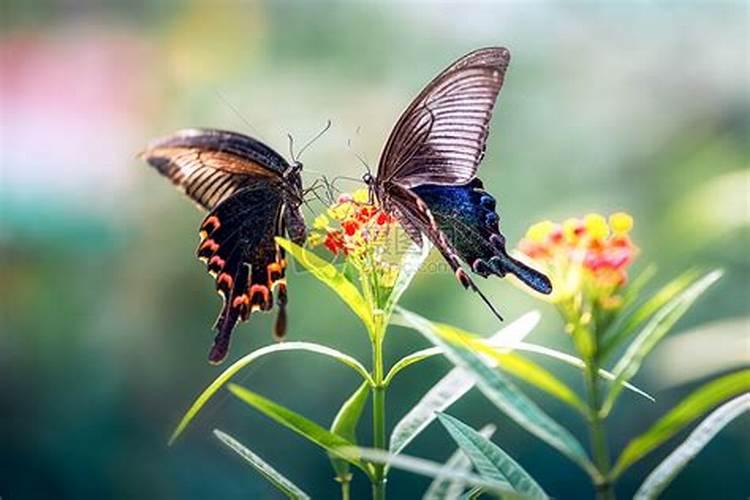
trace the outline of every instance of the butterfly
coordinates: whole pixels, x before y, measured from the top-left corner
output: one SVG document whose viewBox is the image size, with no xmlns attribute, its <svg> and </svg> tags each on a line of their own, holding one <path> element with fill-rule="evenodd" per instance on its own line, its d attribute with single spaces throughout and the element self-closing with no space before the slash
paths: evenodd
<svg viewBox="0 0 750 500">
<path fill-rule="evenodd" d="M 215 278 L 216 289 L 223 300 L 221 311 L 214 325 L 216 333 L 208 360 L 216 365 L 226 358 L 232 333 L 238 322 L 247 320 L 254 311 L 270 311 L 275 303 L 279 308 L 274 330 L 277 338 L 285 336 L 286 324 L 287 285 L 285 277 L 286 261 L 283 249 L 276 244 L 274 237 L 286 235 L 297 244 L 303 244 L 307 235 L 300 207 L 303 197 L 301 174 L 302 164 L 295 160 L 291 163 L 271 148 L 257 140 L 239 133 L 212 129 L 185 129 L 154 142 L 139 156 L 170 180 L 202 209 L 209 212 L 200 225 L 200 241 L 196 251 L 198 258 L 206 263 L 208 272 Z"/>
<path fill-rule="evenodd" d="M 382 151 L 376 176 L 365 174 L 364 179 L 377 202 L 386 212 L 394 216 L 412 240 L 421 246 L 423 233 L 440 252 L 450 266 L 461 285 L 478 293 L 496 316 L 501 316 L 463 268 L 462 261 L 475 273 L 485 278 L 491 275 L 503 277 L 510 272 L 538 293 L 549 294 L 552 290 L 551 282 L 546 276 L 510 256 L 506 250 L 504 237 L 500 231 L 495 198 L 485 190 L 476 173 L 485 153 L 492 113 L 510 61 L 510 53 L 506 48 L 492 47 L 473 51 L 459 59 L 433 79 L 411 103 L 398 120 Z"/>
</svg>

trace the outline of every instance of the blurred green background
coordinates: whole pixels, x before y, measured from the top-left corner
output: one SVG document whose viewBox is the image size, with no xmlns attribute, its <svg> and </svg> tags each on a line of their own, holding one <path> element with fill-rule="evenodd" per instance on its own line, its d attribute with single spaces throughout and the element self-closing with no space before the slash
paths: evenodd
<svg viewBox="0 0 750 500">
<path fill-rule="evenodd" d="M 176 446 L 166 447 L 167 437 L 196 394 L 222 370 L 205 362 L 220 301 L 202 265 L 192 257 L 202 214 L 134 156 L 150 139 L 188 125 L 227 128 L 257 136 L 285 154 L 287 131 L 302 142 L 331 118 L 335 127 L 305 154 L 306 169 L 359 177 L 363 169 L 346 142 L 373 164 L 394 121 L 413 96 L 442 68 L 469 49 L 492 44 L 508 46 L 514 56 L 500 99 L 481 176 L 498 199 L 504 233 L 513 245 L 533 221 L 626 209 L 637 219 L 633 237 L 641 249 L 637 269 L 652 261 L 660 266 L 655 286 L 691 265 L 725 267 L 728 274 L 680 323 L 674 336 L 646 366 L 635 382 L 658 397 L 655 405 L 626 394 L 609 425 L 616 450 L 670 407 L 702 378 L 747 362 L 750 300 L 748 251 L 750 122 L 748 4 L 715 2 L 553 2 L 309 2 L 195 1 L 119 2 L 3 0 L 0 4 L 0 277 L 0 497 L 5 498 L 274 498 L 279 494 L 210 436 L 215 426 L 234 435 L 318 498 L 333 498 L 339 491 L 324 453 L 225 394 L 214 399 Z M 238 381 L 326 425 L 357 382 L 351 372 L 316 356 L 280 354 L 244 371 Z M 498 441 L 557 498 L 583 498 L 592 494 L 584 473 L 501 415 L 478 394 L 471 394 L 450 410 L 471 424 L 498 423 Z M 291 273 L 289 338 L 326 343 L 367 361 L 370 347 L 360 324 L 337 298 L 308 275 Z M 667 498 L 715 498 L 718 483 L 721 498 L 748 498 L 748 418 L 733 423 L 692 463 L 667 492 Z M 426 316 L 488 335 L 498 326 L 478 298 L 462 291 L 449 274 L 422 273 L 405 295 L 402 304 Z M 563 348 L 569 346 L 551 306 L 536 302 L 503 280 L 492 280 L 483 287 L 510 319 L 534 307 L 543 310 L 545 320 L 531 339 Z M 388 393 L 390 426 L 449 368 L 437 358 L 402 374 Z M 271 315 L 258 315 L 236 332 L 230 359 L 270 342 Z M 433 426 L 410 447 L 410 454 L 442 460 L 453 450 L 449 437 Z M 418 334 L 394 327 L 385 343 L 389 361 L 425 345 Z M 430 481 L 395 470 L 388 483 L 392 498 L 416 498 Z M 618 492 L 627 498 L 667 449 L 653 453 L 624 476 Z M 545 408 L 585 439 L 584 429 L 565 408 L 533 393 Z M 713 328 L 689 349 L 679 343 L 680 333 L 708 324 Z M 367 480 L 359 476 L 354 485 L 355 499 L 369 495 Z M 572 384 L 578 384 L 578 373 L 548 365 Z M 359 438 L 369 442 L 367 417 Z"/>
</svg>

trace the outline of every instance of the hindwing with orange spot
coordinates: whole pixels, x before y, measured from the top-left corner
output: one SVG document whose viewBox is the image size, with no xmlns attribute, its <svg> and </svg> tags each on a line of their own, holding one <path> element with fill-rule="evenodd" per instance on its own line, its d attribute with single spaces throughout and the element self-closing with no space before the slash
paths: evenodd
<svg viewBox="0 0 750 500">
<path fill-rule="evenodd" d="M 293 166 L 272 149 L 256 140 L 238 133 L 207 129 L 187 129 L 156 141 L 141 156 L 158 171 L 168 178 L 201 207 L 211 211 L 203 221 L 199 230 L 200 240 L 196 253 L 215 280 L 216 289 L 224 302 L 214 327 L 217 332 L 209 357 L 210 362 L 219 363 L 226 357 L 232 333 L 238 322 L 247 320 L 254 311 L 270 311 L 277 303 L 279 312 L 274 330 L 275 337 L 283 336 L 286 329 L 286 293 L 284 252 L 275 243 L 275 236 L 286 236 L 301 244 L 306 237 L 304 221 L 298 207 L 302 198 L 302 185 L 298 165 Z"/>
</svg>

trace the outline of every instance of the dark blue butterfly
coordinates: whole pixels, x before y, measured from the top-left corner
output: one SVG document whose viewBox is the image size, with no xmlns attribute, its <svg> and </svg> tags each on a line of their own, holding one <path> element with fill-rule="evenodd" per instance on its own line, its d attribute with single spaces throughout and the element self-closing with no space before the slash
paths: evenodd
<svg viewBox="0 0 750 500">
<path fill-rule="evenodd" d="M 208 129 L 186 129 L 151 144 L 140 156 L 180 188 L 201 208 L 209 212 L 200 226 L 200 242 L 196 251 L 198 257 L 206 263 L 209 273 L 215 277 L 217 290 L 223 299 L 223 307 L 213 328 L 217 331 L 209 357 L 211 363 L 219 363 L 226 357 L 232 332 L 238 322 L 247 320 L 252 312 L 271 310 L 275 302 L 279 310 L 274 331 L 278 338 L 285 334 L 287 296 L 285 274 L 286 262 L 284 252 L 275 242 L 275 236 L 288 236 L 299 245 L 305 241 L 305 224 L 299 208 L 303 198 L 301 176 L 302 163 L 289 163 L 271 148 L 256 140 L 238 133 Z"/>
<path fill-rule="evenodd" d="M 429 83 L 399 118 L 382 152 L 376 178 L 366 174 L 365 179 L 382 208 L 395 217 L 414 242 L 421 245 L 423 233 L 441 253 L 462 285 L 477 292 L 499 318 L 498 313 L 461 266 L 461 260 L 480 276 L 513 274 L 528 286 L 541 293 L 550 294 L 553 288 L 547 277 L 508 255 L 504 237 L 500 232 L 495 199 L 485 191 L 476 173 L 484 155 L 492 113 L 510 60 L 508 49 L 491 47 L 473 51 L 455 62 Z"/>
</svg>

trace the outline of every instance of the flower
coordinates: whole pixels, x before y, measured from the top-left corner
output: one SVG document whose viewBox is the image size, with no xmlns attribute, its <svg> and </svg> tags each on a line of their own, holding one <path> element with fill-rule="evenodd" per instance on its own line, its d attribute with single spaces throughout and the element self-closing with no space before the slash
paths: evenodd
<svg viewBox="0 0 750 500">
<path fill-rule="evenodd" d="M 561 223 L 546 221 L 540 222 L 530 227 L 519 245 L 519 250 L 535 262 L 552 280 L 554 292 L 550 299 L 556 303 L 562 303 L 580 296 L 605 309 L 616 309 L 621 301 L 617 293 L 627 281 L 629 268 L 638 251 L 630 239 L 629 233 L 633 225 L 633 218 L 628 214 L 620 212 L 611 215 L 608 220 L 600 214 L 588 214 L 581 219 L 575 218 L 568 219 Z"/>
<path fill-rule="evenodd" d="M 335 204 L 327 209 L 326 214 L 318 216 L 313 223 L 313 229 L 308 237 L 307 244 L 312 247 L 323 246 L 334 255 L 343 255 L 347 263 L 351 264 L 362 274 L 374 277 L 375 285 L 382 289 L 392 288 L 398 273 L 398 265 L 387 260 L 387 238 L 394 228 L 395 220 L 376 206 L 369 203 L 371 197 L 365 188 L 350 194 L 341 194 Z"/>
</svg>

